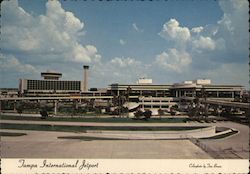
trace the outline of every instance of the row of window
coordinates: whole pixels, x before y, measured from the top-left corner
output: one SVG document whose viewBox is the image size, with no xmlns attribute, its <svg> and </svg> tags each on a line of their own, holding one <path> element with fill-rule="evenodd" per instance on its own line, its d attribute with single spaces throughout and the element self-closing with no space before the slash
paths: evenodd
<svg viewBox="0 0 250 174">
<path fill-rule="evenodd" d="M 27 89 L 30 90 L 79 90 L 81 89 L 81 85 L 80 81 L 55 81 L 37 80 L 28 80 L 27 83 Z"/>
<path fill-rule="evenodd" d="M 206 91 L 206 96 L 208 97 L 212 97 L 217 98 L 215 97 L 224 98 L 238 97 L 240 96 L 240 92 L 238 91 Z M 177 92 L 176 95 L 178 97 L 182 96 L 193 97 L 196 95 L 199 96 L 201 96 L 201 92 L 199 91 L 194 92 L 192 93 L 189 91 L 175 91 Z"/>
<path fill-rule="evenodd" d="M 147 108 L 169 108 L 169 105 L 151 105 L 153 106 L 149 105 L 145 105 L 142 107 Z"/>
</svg>

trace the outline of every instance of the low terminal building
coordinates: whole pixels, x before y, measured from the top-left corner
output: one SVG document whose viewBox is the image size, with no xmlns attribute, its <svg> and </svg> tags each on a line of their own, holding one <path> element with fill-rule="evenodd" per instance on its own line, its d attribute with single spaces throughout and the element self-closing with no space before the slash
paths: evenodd
<svg viewBox="0 0 250 174">
<path fill-rule="evenodd" d="M 242 93 L 245 89 L 243 86 L 239 85 L 219 85 L 211 84 L 211 80 L 209 79 L 197 79 L 199 80 L 191 81 L 186 81 L 182 83 L 177 83 L 170 85 L 165 85 L 143 84 L 137 83 L 139 84 L 111 84 L 110 87 L 110 94 L 117 95 L 125 95 L 130 94 L 128 95 L 133 96 L 156 97 L 172 97 L 176 98 L 185 97 L 191 97 L 200 96 L 202 92 L 204 92 L 208 98 L 220 98 L 229 99 L 240 98 Z"/>
<path fill-rule="evenodd" d="M 19 89 L 17 88 L 0 88 L 0 97 L 3 98 L 14 97 L 18 97 L 19 91 Z"/>
<path fill-rule="evenodd" d="M 174 93 L 175 93 L 174 97 L 192 97 L 205 95 L 205 97 L 210 98 L 216 98 L 232 100 L 236 98 L 240 98 L 242 93 L 245 89 L 243 86 L 239 85 L 220 85 L 212 84 L 210 79 L 196 79 L 198 80 L 190 81 L 186 81 L 182 83 L 179 83 L 173 84 L 172 88 Z"/>
<path fill-rule="evenodd" d="M 155 85 L 151 83 L 124 84 L 111 84 L 109 91 L 110 95 L 114 95 L 119 96 L 119 95 L 130 96 L 130 101 L 140 103 L 142 108 L 153 108 L 157 109 L 168 108 L 178 103 L 182 98 L 189 97 L 204 97 L 214 99 L 219 99 L 233 101 L 236 99 L 243 97 L 241 95 L 245 88 L 240 85 L 218 85 L 212 84 L 210 79 L 199 79 L 191 81 L 186 81 L 182 83 L 178 83 L 170 85 Z"/>
</svg>

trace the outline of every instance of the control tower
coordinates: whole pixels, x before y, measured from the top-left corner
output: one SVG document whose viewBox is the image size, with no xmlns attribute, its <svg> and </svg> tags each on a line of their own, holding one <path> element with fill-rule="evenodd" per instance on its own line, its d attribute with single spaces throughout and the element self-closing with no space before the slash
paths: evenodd
<svg viewBox="0 0 250 174">
<path fill-rule="evenodd" d="M 83 83 L 83 91 L 86 92 L 87 92 L 88 88 L 88 76 L 89 66 L 88 65 L 84 65 L 83 68 L 83 78 L 84 76 Z"/>
<path fill-rule="evenodd" d="M 43 80 L 60 80 L 58 79 L 62 77 L 62 73 L 56 72 L 54 71 L 48 70 L 45 72 L 41 72 L 41 76 L 45 79 Z"/>
</svg>

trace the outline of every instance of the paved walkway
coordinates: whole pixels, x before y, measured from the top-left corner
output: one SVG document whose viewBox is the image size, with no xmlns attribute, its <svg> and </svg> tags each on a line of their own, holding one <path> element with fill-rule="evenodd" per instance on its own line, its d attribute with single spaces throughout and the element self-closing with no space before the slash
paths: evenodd
<svg viewBox="0 0 250 174">
<path fill-rule="evenodd" d="M 201 140 L 202 143 L 213 150 L 216 151 L 219 156 L 219 158 L 238 158 L 249 159 L 249 128 L 248 126 L 237 123 L 231 122 L 221 122 L 216 123 L 216 126 L 223 127 L 227 127 L 236 129 L 241 132 L 237 134 L 223 139 L 211 140 Z"/>
<path fill-rule="evenodd" d="M 29 158 L 110 158 L 119 159 L 117 158 L 133 159 L 194 159 L 192 158 L 201 159 L 206 159 L 211 158 L 208 154 L 187 140 L 111 140 L 101 140 L 87 141 L 75 140 L 57 139 L 58 136 L 63 136 L 84 135 L 76 133 L 52 132 L 34 131 L 18 130 L 2 130 L 2 131 L 26 133 L 28 134 L 27 136 L 13 137 L 2 137 L 1 144 L 2 158 L 18 158 L 22 157 Z M 179 148 L 184 147 L 186 148 Z"/>
</svg>

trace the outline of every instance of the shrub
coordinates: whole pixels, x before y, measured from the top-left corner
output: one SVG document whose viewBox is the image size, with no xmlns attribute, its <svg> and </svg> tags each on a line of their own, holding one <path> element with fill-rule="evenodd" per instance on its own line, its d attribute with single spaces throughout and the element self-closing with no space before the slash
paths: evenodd
<svg viewBox="0 0 250 174">
<path fill-rule="evenodd" d="M 159 115 L 164 115 L 164 111 L 161 109 L 159 109 L 158 112 Z"/>
<path fill-rule="evenodd" d="M 138 119 L 142 116 L 143 116 L 143 112 L 140 110 L 138 110 L 138 111 L 134 113 L 135 118 Z"/>
<path fill-rule="evenodd" d="M 46 110 L 42 110 L 41 112 L 40 110 L 41 119 L 46 119 L 48 116 L 48 114 Z"/>
<path fill-rule="evenodd" d="M 152 115 L 152 111 L 148 110 L 146 110 L 143 114 L 145 118 L 145 120 L 148 120 Z"/>
</svg>

